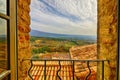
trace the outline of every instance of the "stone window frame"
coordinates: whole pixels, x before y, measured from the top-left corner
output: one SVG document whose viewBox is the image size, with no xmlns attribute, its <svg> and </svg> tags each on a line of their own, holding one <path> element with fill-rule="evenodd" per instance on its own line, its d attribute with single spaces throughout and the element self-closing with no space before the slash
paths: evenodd
<svg viewBox="0 0 120 80">
<path fill-rule="evenodd" d="M 11 80 L 17 80 L 17 19 L 16 21 L 17 17 L 17 4 L 16 6 L 17 2 L 16 0 L 9 0 L 10 2 L 10 6 L 11 4 L 10 9 L 10 28 L 11 26 L 10 31 L 10 64 L 11 76 Z M 119 56 L 120 50 L 120 46 L 119 48 L 120 44 L 120 36 L 119 38 L 120 32 L 120 17 L 119 19 L 120 15 L 119 17 L 120 13 L 120 12 L 119 8 L 120 10 L 119 2 L 120 4 L 119 0 L 118 1 L 118 24 L 117 29 L 118 27 L 118 46 L 117 61 L 117 73 L 116 71 L 117 75 L 116 74 L 118 80 L 120 76 L 120 65 L 119 67 L 120 61 L 120 54 Z M 5 19 L 9 17 L 5 17 L 5 16 L 0 14 L 0 17 L 5 18 Z"/>
<path fill-rule="evenodd" d="M 117 9 L 117 18 L 118 16 L 117 21 L 117 27 L 116 25 L 117 31 L 117 35 L 116 33 L 117 37 L 117 51 L 116 55 L 117 53 L 116 60 L 116 80 L 119 80 L 120 76 L 120 7 L 119 3 L 120 5 L 120 0 L 116 0 L 117 2 L 117 6 L 118 4 Z"/>
</svg>

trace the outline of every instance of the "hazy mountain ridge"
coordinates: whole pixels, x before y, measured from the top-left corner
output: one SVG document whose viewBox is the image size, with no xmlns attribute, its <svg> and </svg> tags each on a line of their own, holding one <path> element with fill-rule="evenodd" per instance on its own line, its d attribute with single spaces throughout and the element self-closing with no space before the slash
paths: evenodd
<svg viewBox="0 0 120 80">
<path fill-rule="evenodd" d="M 71 39 L 85 40 L 92 40 L 96 41 L 97 37 L 96 39 L 96 36 L 92 36 L 84 35 L 73 35 L 61 34 L 51 33 L 39 31 L 35 30 L 31 30 L 30 35 L 33 36 L 41 37 L 45 37 L 58 38 Z"/>
<path fill-rule="evenodd" d="M 0 35 L 0 37 L 6 37 L 8 35 Z"/>
</svg>

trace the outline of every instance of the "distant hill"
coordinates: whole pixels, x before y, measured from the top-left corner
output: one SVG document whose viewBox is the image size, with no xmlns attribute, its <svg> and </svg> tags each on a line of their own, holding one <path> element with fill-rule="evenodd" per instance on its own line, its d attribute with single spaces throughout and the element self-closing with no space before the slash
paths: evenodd
<svg viewBox="0 0 120 80">
<path fill-rule="evenodd" d="M 35 30 L 31 30 L 30 34 L 31 36 L 42 37 L 46 37 L 47 38 L 48 37 L 53 38 L 57 38 L 70 39 L 83 40 L 92 40 L 96 41 L 96 36 L 92 36 L 84 35 L 73 35 L 61 34 L 51 33 L 39 31 Z"/>
<path fill-rule="evenodd" d="M 8 35 L 0 35 L 0 37 L 4 37 L 3 38 L 7 36 Z"/>
</svg>

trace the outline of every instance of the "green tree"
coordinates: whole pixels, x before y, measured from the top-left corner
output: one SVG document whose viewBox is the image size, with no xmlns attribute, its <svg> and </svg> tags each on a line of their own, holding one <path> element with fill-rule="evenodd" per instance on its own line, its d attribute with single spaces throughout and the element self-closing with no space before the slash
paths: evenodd
<svg viewBox="0 0 120 80">
<path fill-rule="evenodd" d="M 43 46 L 42 49 L 45 53 L 45 51 L 49 52 L 50 50 L 51 49 L 47 46 Z"/>
</svg>

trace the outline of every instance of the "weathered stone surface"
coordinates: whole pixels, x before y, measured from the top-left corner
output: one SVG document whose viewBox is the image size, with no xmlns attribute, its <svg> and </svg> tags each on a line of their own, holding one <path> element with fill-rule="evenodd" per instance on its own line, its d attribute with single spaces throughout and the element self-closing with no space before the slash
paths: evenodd
<svg viewBox="0 0 120 80">
<path fill-rule="evenodd" d="M 27 76 L 28 78 L 28 72 L 27 72 L 30 66 L 30 62 L 29 61 L 25 61 L 22 59 L 29 58 L 31 57 L 30 40 L 30 34 L 29 36 L 30 28 L 30 16 L 29 14 L 30 10 L 30 6 L 29 8 L 30 4 L 30 0 L 18 0 L 18 79 L 21 80 L 25 80 L 26 78 Z"/>
<path fill-rule="evenodd" d="M 100 46 L 98 50 L 99 50 L 98 57 L 100 59 L 105 59 L 110 60 L 110 63 L 105 63 L 105 80 L 115 80 L 116 70 L 116 57 L 117 51 L 116 53 L 117 49 L 117 28 L 116 30 L 117 26 L 117 0 L 98 0 L 98 19 L 99 33 L 98 38 L 99 36 L 99 46 Z M 102 71 L 101 70 L 99 66 L 99 70 L 98 68 L 100 75 Z M 100 80 L 101 76 L 101 75 L 98 76 Z"/>
</svg>

